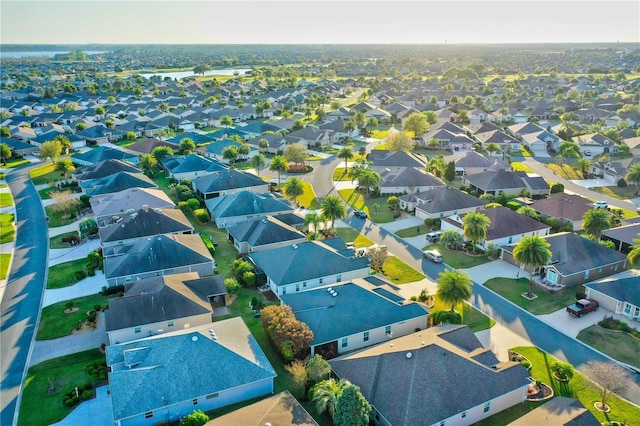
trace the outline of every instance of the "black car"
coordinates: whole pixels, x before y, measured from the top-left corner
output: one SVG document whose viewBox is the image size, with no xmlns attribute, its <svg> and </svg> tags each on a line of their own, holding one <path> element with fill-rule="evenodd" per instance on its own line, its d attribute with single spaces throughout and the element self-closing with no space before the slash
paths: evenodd
<svg viewBox="0 0 640 426">
<path fill-rule="evenodd" d="M 366 219 L 368 217 L 366 212 L 358 210 L 355 210 L 354 212 L 354 216 L 355 216 L 362 219 Z"/>
</svg>

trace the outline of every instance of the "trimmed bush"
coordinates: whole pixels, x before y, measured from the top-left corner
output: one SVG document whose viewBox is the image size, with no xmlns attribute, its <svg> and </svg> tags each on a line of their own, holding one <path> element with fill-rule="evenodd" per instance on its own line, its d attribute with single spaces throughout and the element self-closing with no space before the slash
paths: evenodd
<svg viewBox="0 0 640 426">
<path fill-rule="evenodd" d="M 86 274 L 85 271 L 81 270 L 83 271 L 76 271 L 74 274 L 74 278 L 78 281 L 82 280 L 82 279 L 86 278 Z"/>
<path fill-rule="evenodd" d="M 188 206 L 191 210 L 195 210 L 199 208 L 200 208 L 200 201 L 196 198 L 191 198 L 186 201 L 188 205 Z"/>
<path fill-rule="evenodd" d="M 620 178 L 617 182 L 617 186 L 620 187 L 626 187 L 627 185 L 627 183 L 624 178 Z"/>
<path fill-rule="evenodd" d="M 178 204 L 178 208 L 182 211 L 184 212 L 188 210 L 189 208 L 187 201 L 179 201 Z"/>
<path fill-rule="evenodd" d="M 551 194 L 557 193 L 561 193 L 564 192 L 564 185 L 561 183 L 555 183 L 551 186 L 550 191 Z"/>
<path fill-rule="evenodd" d="M 200 223 L 204 223 L 209 222 L 209 214 L 207 210 L 205 209 L 198 209 L 194 211 L 194 215 L 196 218 Z"/>
<path fill-rule="evenodd" d="M 245 272 L 244 272 L 242 276 L 242 280 L 245 286 L 254 286 L 256 283 L 256 275 L 254 272 L 249 271 Z"/>
<path fill-rule="evenodd" d="M 515 211 L 522 207 L 523 206 L 519 203 L 514 201 L 510 201 L 506 203 L 506 207 L 512 210 L 513 211 Z"/>
<path fill-rule="evenodd" d="M 290 173 L 305 173 L 311 170 L 312 170 L 312 168 L 304 164 L 289 164 L 287 172 Z"/>
<path fill-rule="evenodd" d="M 440 310 L 442 311 L 432 311 L 429 315 L 435 325 L 447 323 L 454 324 L 462 324 L 462 319 L 460 314 L 454 311 Z"/>
<path fill-rule="evenodd" d="M 104 286 L 102 287 L 102 291 L 99 293 L 103 296 L 106 296 L 124 292 L 124 285 L 117 285 L 119 286 L 114 286 L 110 287 Z"/>
<path fill-rule="evenodd" d="M 91 390 L 86 390 L 84 391 L 83 391 L 81 396 L 82 400 L 88 400 L 92 398 L 93 398 L 93 391 Z"/>
</svg>

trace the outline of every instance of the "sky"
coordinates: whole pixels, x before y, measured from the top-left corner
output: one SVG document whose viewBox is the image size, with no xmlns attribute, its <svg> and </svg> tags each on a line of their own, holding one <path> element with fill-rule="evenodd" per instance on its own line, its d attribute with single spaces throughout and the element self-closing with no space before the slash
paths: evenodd
<svg viewBox="0 0 640 426">
<path fill-rule="evenodd" d="M 0 44 L 305 44 L 414 43 L 418 44 L 600 42 L 640 42 L 640 1 L 564 0 L 504 0 L 492 1 L 470 0 L 407 0 L 395 1 L 355 0 L 233 1 L 211 0 L 109 0 L 26 0 L 14 1 L 0 0 Z"/>
</svg>

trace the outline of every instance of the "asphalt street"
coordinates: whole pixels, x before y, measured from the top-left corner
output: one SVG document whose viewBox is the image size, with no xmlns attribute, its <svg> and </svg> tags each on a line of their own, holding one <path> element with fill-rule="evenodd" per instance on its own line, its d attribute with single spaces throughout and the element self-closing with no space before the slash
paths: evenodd
<svg viewBox="0 0 640 426">
<path fill-rule="evenodd" d="M 10 425 L 17 423 L 17 414 L 16 409 L 30 350 L 37 326 L 44 288 L 47 266 L 48 246 L 47 233 L 43 231 L 45 216 L 38 194 L 27 176 L 32 167 L 7 172 L 6 179 L 15 200 L 17 226 L 14 257 L 9 277 L 0 307 L 0 357 L 2 361 L 0 365 L 0 425 Z"/>
</svg>

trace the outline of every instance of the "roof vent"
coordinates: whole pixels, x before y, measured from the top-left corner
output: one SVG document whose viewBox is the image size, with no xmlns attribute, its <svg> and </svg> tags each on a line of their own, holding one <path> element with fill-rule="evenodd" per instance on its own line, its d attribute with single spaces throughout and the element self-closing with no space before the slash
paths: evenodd
<svg viewBox="0 0 640 426">
<path fill-rule="evenodd" d="M 406 358 L 409 359 L 412 357 L 412 353 L 410 352 L 409 351 L 406 355 Z"/>
<path fill-rule="evenodd" d="M 198 341 L 198 337 L 194 335 L 195 336 L 192 336 L 191 340 L 194 342 Z"/>
<path fill-rule="evenodd" d="M 297 244 L 293 244 L 292 247 L 294 250 L 298 248 L 298 245 Z"/>
<path fill-rule="evenodd" d="M 421 345 L 423 346 L 427 344 L 426 343 L 425 341 L 421 341 Z"/>
</svg>

